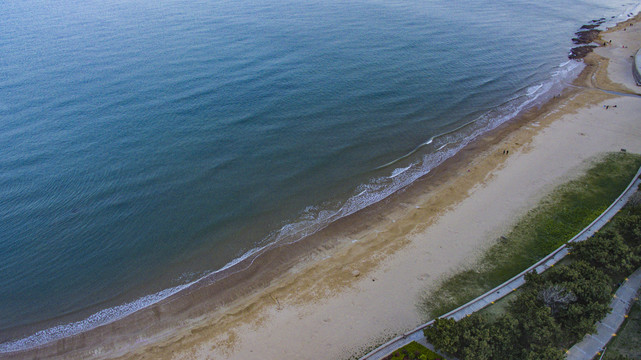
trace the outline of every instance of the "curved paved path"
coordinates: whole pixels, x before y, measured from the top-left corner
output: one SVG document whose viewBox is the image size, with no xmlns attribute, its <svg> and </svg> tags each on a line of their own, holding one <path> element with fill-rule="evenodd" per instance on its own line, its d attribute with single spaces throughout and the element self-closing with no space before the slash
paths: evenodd
<svg viewBox="0 0 641 360">
<path fill-rule="evenodd" d="M 534 270 L 540 273 L 551 267 L 566 256 L 568 252 L 566 243 L 541 260 L 507 281 L 464 305 L 441 316 L 438 318 L 451 318 L 457 320 L 480 310 L 507 295 L 525 283 L 524 275 Z M 590 237 L 606 224 L 625 204 L 641 183 L 641 167 L 628 186 L 618 198 L 597 218 L 568 242 L 576 242 L 585 240 Z M 360 358 L 360 360 L 376 360 L 381 359 L 401 347 L 415 340 L 433 350 L 432 346 L 426 342 L 422 330 L 432 324 L 434 319 L 393 339 Z"/>
<path fill-rule="evenodd" d="M 623 322 L 635 299 L 637 292 L 641 286 L 641 268 L 635 271 L 618 289 L 610 305 L 612 309 L 611 313 L 597 323 L 596 333 L 586 335 L 581 342 L 574 345 L 567 353 L 567 360 L 588 360 L 592 359 L 600 353 L 615 334 Z"/>
</svg>

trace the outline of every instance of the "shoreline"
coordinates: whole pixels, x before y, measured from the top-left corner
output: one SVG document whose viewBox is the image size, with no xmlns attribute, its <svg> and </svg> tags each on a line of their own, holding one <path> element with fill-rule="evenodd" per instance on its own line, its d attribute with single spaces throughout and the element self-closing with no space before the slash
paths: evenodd
<svg viewBox="0 0 641 360">
<path fill-rule="evenodd" d="M 489 187 L 509 187 L 511 183 L 497 174 L 509 167 L 518 169 L 524 164 L 515 164 L 513 159 L 535 151 L 534 138 L 564 116 L 586 108 L 593 112 L 602 110 L 594 106 L 617 97 L 598 90 L 575 88 L 566 90 L 562 95 L 478 138 L 431 172 L 408 187 L 378 203 L 338 221 L 303 243 L 291 244 L 285 255 L 278 247 L 271 255 L 259 257 L 247 273 L 231 275 L 214 285 L 198 284 L 184 294 L 170 298 L 128 317 L 37 349 L 15 353 L 16 356 L 33 356 L 110 357 L 118 356 L 137 358 L 183 356 L 198 348 L 202 355 L 236 358 L 249 358 L 261 337 L 277 341 L 277 330 L 289 331 L 306 318 L 307 330 L 298 331 L 300 337 L 312 334 L 309 323 L 328 329 L 330 338 L 335 339 L 333 332 L 344 334 L 342 325 L 360 321 L 353 312 L 373 294 L 420 293 L 427 280 L 433 285 L 436 279 L 447 275 L 475 256 L 520 213 L 535 203 L 537 194 L 530 194 L 526 201 L 508 210 L 492 209 L 502 224 L 483 227 L 481 239 L 453 244 L 455 249 L 436 250 L 452 245 L 445 240 L 434 240 L 433 224 L 451 221 L 446 227 L 452 228 L 460 224 L 446 216 L 464 208 L 472 201 L 492 201 L 487 198 L 473 197 Z M 375 307 L 381 312 L 392 303 L 401 302 L 404 310 L 387 309 L 388 314 L 375 314 L 376 319 L 362 327 L 378 327 L 378 335 L 362 337 L 359 343 L 399 331 L 413 322 L 419 323 L 421 318 L 415 316 L 413 295 L 379 302 Z M 414 277 L 416 281 L 405 283 L 387 275 L 404 262 L 408 273 L 421 266 L 412 251 L 415 247 L 439 264 L 439 268 Z M 573 165 L 562 164 L 551 178 L 544 176 L 538 189 L 550 189 L 564 177 L 577 173 L 592 156 L 578 154 Z M 585 61 L 588 65 L 576 83 L 583 84 L 595 81 L 607 85 L 607 74 L 603 75 L 604 60 L 599 61 L 592 56 Z M 273 357 L 296 354 L 305 359 L 305 342 L 292 341 L 277 348 Z M 331 348 L 334 353 L 356 350 L 352 344 Z M 510 156 L 502 156 L 500 149 L 510 147 Z M 307 355 L 320 352 L 323 346 L 317 345 Z M 324 317 L 314 313 L 321 309 L 332 316 Z M 396 320 L 399 324 L 385 325 L 392 319 Z M 104 337 L 108 337 L 112 344 L 105 344 Z M 81 348 L 66 353 L 68 348 Z"/>
<path fill-rule="evenodd" d="M 536 107 L 531 103 L 548 102 L 559 86 L 563 88 L 567 75 L 575 73 L 585 66 L 568 60 L 560 65 L 549 81 L 527 89 L 527 96 L 522 93 L 510 100 L 497 106 L 501 110 L 511 109 L 508 113 L 494 109 L 489 110 L 470 122 L 465 123 L 455 128 L 433 136 L 427 141 L 401 157 L 377 168 L 394 169 L 389 176 L 375 177 L 367 185 L 377 184 L 381 180 L 394 179 L 394 184 L 372 191 L 373 195 L 378 195 L 382 197 L 353 212 L 343 210 L 353 200 L 357 203 L 362 192 L 347 199 L 338 210 L 328 217 L 328 225 L 323 221 L 314 222 L 309 228 L 314 232 L 321 232 L 316 245 L 309 240 L 317 235 L 304 235 L 299 238 L 297 233 L 274 236 L 280 239 L 254 249 L 231 261 L 218 270 L 214 271 L 188 283 L 178 285 L 122 303 L 93 312 L 88 309 L 81 310 L 71 318 L 63 316 L 43 321 L 45 327 L 40 326 L 40 330 L 30 333 L 30 326 L 16 327 L 15 333 L 22 331 L 27 336 L 19 336 L 0 344 L 0 353 L 12 353 L 6 350 L 26 344 L 26 348 L 15 351 L 27 351 L 40 347 L 45 347 L 50 343 L 65 338 L 70 338 L 122 319 L 135 313 L 165 302 L 172 302 L 186 291 L 196 290 L 232 275 L 239 279 L 244 277 L 237 274 L 254 265 L 254 262 L 263 263 L 258 258 L 266 253 L 274 252 L 283 253 L 282 249 L 300 241 L 305 249 L 328 243 L 325 227 L 339 227 L 344 218 L 358 217 L 354 212 L 360 212 L 367 208 L 374 207 L 385 201 L 395 193 L 405 191 L 418 178 L 426 176 L 423 172 L 437 171 L 432 167 L 434 162 L 438 168 L 442 162 L 457 154 L 478 138 L 491 133 L 505 122 L 514 121 L 514 113 L 524 113 L 523 108 Z M 437 147 L 437 152 L 432 153 L 428 151 L 429 157 L 424 155 L 422 161 L 413 161 L 406 169 L 400 164 L 416 153 L 423 153 L 423 147 Z M 298 262 L 307 250 L 302 250 L 287 257 L 282 261 Z M 397 176 L 407 172 L 411 174 L 399 182 L 395 182 Z M 300 223 L 294 221 L 283 228 L 291 226 L 296 228 Z M 219 304 L 223 304 L 228 300 L 223 298 Z M 380 207 L 376 212 L 387 211 Z M 35 329 L 43 323 L 32 325 Z M 304 228 L 299 232 L 304 232 L 310 229 Z M 233 294 L 233 298 L 243 295 Z M 369 199 L 370 192 L 364 196 Z M 359 220 L 351 223 L 363 223 Z M 225 291 L 226 287 L 218 287 Z M 453 134 L 453 139 L 448 137 Z M 545 91 L 539 91 L 543 87 Z M 443 152 L 438 151 L 445 148 Z"/>
<path fill-rule="evenodd" d="M 286 257 L 284 261 L 298 262 L 310 247 L 328 243 L 325 227 L 340 227 L 344 217 L 350 218 L 360 216 L 352 213 L 346 215 L 339 215 L 339 219 L 331 221 L 325 226 L 314 224 L 320 227 L 317 244 L 310 241 L 315 235 L 297 239 L 292 236 L 283 238 L 287 241 L 274 242 L 252 250 L 238 258 L 231 261 L 223 267 L 189 283 L 175 286 L 143 297 L 94 312 L 87 310 L 81 310 L 79 320 L 73 319 L 64 323 L 65 316 L 44 321 L 45 326 L 43 330 L 36 331 L 33 335 L 21 336 L 0 344 L 0 353 L 12 353 L 4 350 L 27 343 L 26 349 L 14 351 L 29 351 L 36 348 L 49 346 L 48 344 L 64 338 L 70 338 L 123 319 L 135 313 L 165 302 L 173 302 L 185 292 L 196 291 L 204 286 L 208 286 L 229 276 L 244 277 L 236 274 L 245 271 L 256 262 L 263 262 L 257 259 L 265 253 L 274 252 L 282 253 L 281 248 L 291 246 L 293 242 L 301 241 L 305 249 Z M 514 117 L 493 109 L 481 115 L 474 121 L 463 124 L 456 128 L 434 136 L 427 142 L 420 145 L 409 153 L 378 168 L 391 168 L 425 147 L 451 134 L 455 135 L 456 140 L 442 144 L 438 150 L 444 148 L 448 151 L 433 153 L 435 159 L 442 158 L 448 159 L 477 138 L 493 132 L 497 126 L 492 124 L 494 119 L 508 119 L 513 122 Z M 543 104 L 556 91 L 550 91 L 564 82 L 555 76 L 546 83 L 530 87 L 537 89 L 531 92 L 535 95 L 529 98 L 530 89 L 527 90 L 528 96 L 523 102 L 508 102 L 498 105 L 498 109 L 515 105 L 518 113 L 543 97 Z M 389 179 L 398 176 L 397 169 L 403 173 L 411 167 L 424 168 L 425 162 L 420 162 L 416 167 L 414 162 L 407 168 L 396 168 L 389 177 L 375 178 L 374 183 L 383 178 Z M 402 185 L 398 191 L 396 187 L 384 188 L 382 192 L 392 194 L 407 190 L 415 180 L 412 174 L 408 185 Z M 558 66 L 559 72 L 572 73 L 581 65 L 567 65 L 574 62 L 569 61 Z M 365 208 L 376 207 L 395 195 L 384 195 L 382 199 L 365 206 Z M 538 90 L 544 85 L 549 85 L 549 89 L 539 93 Z M 360 195 L 349 197 L 343 206 Z M 498 113 L 502 116 L 486 116 L 494 112 Z M 224 304 L 229 298 L 224 298 L 217 304 Z M 382 207 L 374 212 L 387 211 Z M 243 295 L 233 294 L 232 299 Z M 21 332 L 23 328 L 17 327 L 16 332 Z M 350 223 L 362 223 L 362 220 L 354 221 Z M 63 323 L 59 325 L 55 324 L 62 319 Z M 436 171 L 429 166 L 429 172 Z M 522 94 L 515 99 L 526 96 Z M 218 286 L 224 291 L 226 287 Z M 401 184 L 409 182 L 405 179 Z M 336 213 L 342 213 L 342 208 Z M 504 123 L 499 122 L 499 127 Z M 364 208 L 356 211 L 361 212 Z M 34 328 L 40 324 L 35 324 Z"/>
<path fill-rule="evenodd" d="M 276 277 L 298 265 L 305 267 L 304 263 L 317 261 L 318 255 L 306 256 L 310 249 L 315 253 L 330 252 L 341 246 L 349 246 L 345 239 L 337 239 L 332 243 L 326 240 L 332 237 L 345 238 L 359 233 L 372 226 L 375 221 L 367 220 L 372 215 L 377 215 L 403 210 L 405 202 L 411 202 L 415 190 L 422 194 L 426 188 L 435 189 L 448 178 L 458 176 L 450 173 L 450 168 L 458 166 L 469 158 L 476 156 L 477 147 L 476 142 L 482 140 L 496 132 L 510 132 L 514 118 L 475 139 L 461 150 L 415 182 L 380 201 L 332 223 L 315 234 L 297 243 L 276 244 L 272 247 L 266 246 L 265 253 L 258 251 L 245 256 L 233 266 L 223 268 L 209 275 L 185 285 L 177 286 L 183 288 L 159 301 L 123 317 L 84 331 L 23 350 L 3 353 L 11 357 L 34 353 L 49 356 L 60 352 L 68 357 L 67 348 L 86 347 L 89 341 L 98 347 L 101 340 L 94 342 L 90 339 L 100 339 L 105 336 L 120 337 L 112 336 L 114 332 L 129 326 L 124 326 L 118 323 L 124 322 L 130 324 L 156 322 L 166 313 L 170 314 L 166 320 L 174 324 L 173 313 L 189 311 L 197 318 L 211 309 L 218 311 L 244 296 L 244 292 L 251 292 L 255 289 L 262 289 L 270 278 L 263 273 L 258 275 L 259 270 L 270 268 L 270 273 Z M 235 294 L 236 283 L 250 282 L 245 277 L 258 277 L 250 291 L 245 290 Z M 280 256 L 282 247 L 288 247 L 286 258 L 279 267 L 270 267 L 271 260 Z M 165 333 L 162 323 L 144 327 L 147 331 L 158 325 L 162 330 L 151 330 L 154 335 Z M 214 303 L 205 304 L 208 300 L 194 300 L 197 298 L 208 299 L 219 296 Z M 203 305 L 207 308 L 195 310 L 194 305 Z M 394 246 L 386 251 L 393 253 L 398 247 Z M 123 340 L 130 339 L 130 336 L 122 335 Z M 223 296 L 215 293 L 220 291 L 225 292 Z M 248 269 L 252 274 L 245 276 Z M 423 183 L 418 190 L 417 183 Z M 79 357 L 88 356 L 86 352 Z M 148 312 L 153 312 L 153 316 L 149 316 Z M 442 212 L 435 209 L 435 214 Z M 394 214 L 400 218 L 404 215 Z M 193 294 L 204 290 L 204 293 Z M 241 269 L 235 268 L 246 265 Z M 253 266 L 258 268 L 249 269 Z"/>
</svg>

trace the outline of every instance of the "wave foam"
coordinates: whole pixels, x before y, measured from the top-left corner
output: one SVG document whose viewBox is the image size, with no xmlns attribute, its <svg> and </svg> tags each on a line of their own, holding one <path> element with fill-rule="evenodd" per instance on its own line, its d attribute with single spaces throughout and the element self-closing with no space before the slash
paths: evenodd
<svg viewBox="0 0 641 360">
<path fill-rule="evenodd" d="M 0 344 L 0 353 L 6 353 L 34 348 L 56 340 L 75 335 L 83 332 L 112 322 L 125 317 L 141 309 L 159 302 L 191 285 L 192 283 L 187 284 L 163 290 L 157 293 L 140 298 L 132 302 L 102 310 L 81 321 L 63 325 L 59 325 L 54 327 L 39 331 L 28 337 L 21 339 Z"/>
</svg>

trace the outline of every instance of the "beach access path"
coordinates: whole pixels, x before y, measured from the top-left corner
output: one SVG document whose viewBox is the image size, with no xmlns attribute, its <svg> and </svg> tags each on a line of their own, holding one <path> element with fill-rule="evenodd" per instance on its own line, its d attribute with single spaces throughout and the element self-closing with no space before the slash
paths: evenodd
<svg viewBox="0 0 641 360">
<path fill-rule="evenodd" d="M 602 353 L 607 344 L 615 334 L 625 319 L 636 297 L 637 292 L 641 286 L 641 268 L 636 270 L 633 274 L 629 276 L 616 292 L 610 305 L 613 311 L 598 323 L 596 333 L 586 335 L 581 342 L 577 343 L 567 351 L 567 360 L 589 360 Z"/>
<path fill-rule="evenodd" d="M 553 266 L 568 254 L 567 243 L 584 241 L 593 235 L 606 224 L 621 210 L 631 196 L 637 189 L 641 183 L 641 167 L 630 183 L 620 196 L 597 218 L 569 241 L 536 263 L 512 278 L 482 295 L 467 303 L 439 317 L 450 319 L 459 320 L 480 310 L 509 294 L 525 283 L 525 275 L 532 271 L 540 273 Z M 362 357 L 361 360 L 374 360 L 381 359 L 401 347 L 415 341 L 433 350 L 433 346 L 427 343 L 423 334 L 423 330 L 433 324 L 435 320 L 432 320 L 389 341 Z M 600 345 L 593 341 L 589 344 L 596 343 L 597 350 L 603 348 L 609 339 Z M 605 339 L 604 335 L 599 337 Z M 607 324 L 612 323 L 608 320 Z M 617 305 L 617 309 L 621 306 Z"/>
</svg>

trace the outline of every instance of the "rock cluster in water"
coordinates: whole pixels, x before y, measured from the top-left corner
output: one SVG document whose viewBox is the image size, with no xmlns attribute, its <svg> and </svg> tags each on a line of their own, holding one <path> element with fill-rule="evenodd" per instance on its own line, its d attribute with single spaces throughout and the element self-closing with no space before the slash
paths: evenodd
<svg viewBox="0 0 641 360">
<path fill-rule="evenodd" d="M 601 30 L 596 29 L 605 22 L 605 17 L 600 19 L 593 20 L 588 24 L 584 25 L 575 33 L 576 37 L 572 39 L 573 43 L 581 46 L 579 46 L 572 48 L 568 57 L 571 59 L 580 59 L 584 57 L 591 52 L 592 52 L 596 45 L 588 45 L 595 41 L 599 36 Z"/>
<path fill-rule="evenodd" d="M 590 29 L 588 30 L 584 30 L 574 33 L 578 36 L 577 37 L 572 39 L 573 43 L 578 44 L 588 44 L 592 42 L 597 39 L 601 30 L 595 29 Z"/>
<path fill-rule="evenodd" d="M 569 56 L 568 55 L 569 59 L 580 59 L 586 56 L 597 46 L 593 45 L 582 45 L 584 46 L 579 46 L 571 49 Z"/>
</svg>

